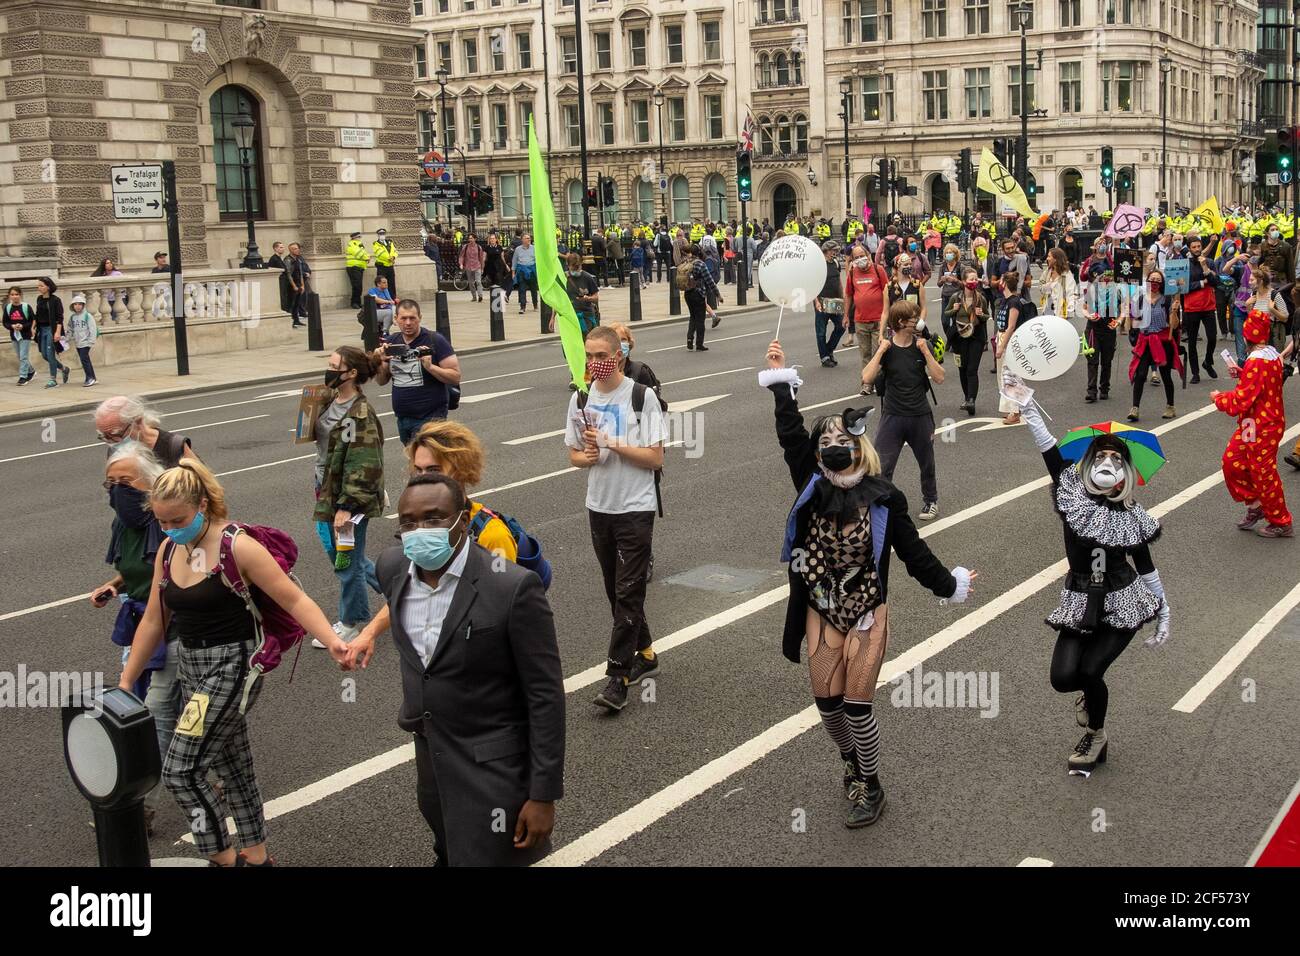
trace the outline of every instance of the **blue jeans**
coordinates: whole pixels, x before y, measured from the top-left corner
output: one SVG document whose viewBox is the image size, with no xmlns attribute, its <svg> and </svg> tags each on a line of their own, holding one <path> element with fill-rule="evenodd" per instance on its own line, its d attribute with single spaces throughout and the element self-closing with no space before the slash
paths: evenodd
<svg viewBox="0 0 1300 956">
<path fill-rule="evenodd" d="M 20 377 L 26 378 L 35 374 L 34 369 L 29 360 L 31 340 L 23 339 L 13 341 L 14 348 L 18 359 L 19 371 Z"/>
<path fill-rule="evenodd" d="M 1246 314 L 1233 305 L 1232 310 L 1232 323 L 1236 356 L 1239 365 L 1244 365 L 1246 361 L 1246 343 L 1244 337 L 1243 327 Z"/>
<path fill-rule="evenodd" d="M 334 573 L 340 585 L 339 620 L 348 626 L 367 623 L 371 618 L 367 585 L 378 594 L 380 590 L 373 562 L 365 556 L 366 518 L 355 525 L 355 544 L 350 565 L 342 570 L 336 568 Z M 332 522 L 317 522 L 317 531 L 327 556 L 332 564 L 336 557 L 334 528 Z"/>
<path fill-rule="evenodd" d="M 38 346 L 40 353 L 49 365 L 51 380 L 56 380 L 61 364 L 58 358 L 58 354 L 55 347 L 52 327 L 38 327 Z"/>
<path fill-rule="evenodd" d="M 403 445 L 408 445 L 422 425 L 430 421 L 439 420 L 444 420 L 447 416 L 445 408 L 440 415 L 436 413 L 423 418 L 412 418 L 397 416 L 396 420 L 399 431 L 399 439 Z"/>
<path fill-rule="evenodd" d="M 842 325 L 843 316 L 815 310 L 815 325 L 818 351 L 822 360 L 833 358 L 835 350 L 844 333 L 844 329 Z M 829 341 L 827 340 L 826 329 L 828 324 L 832 325 L 832 330 Z"/>
<path fill-rule="evenodd" d="M 180 640 L 172 640 L 167 647 L 166 663 L 163 669 L 150 672 L 151 679 L 144 703 L 154 720 L 160 754 L 164 757 L 170 747 L 180 708 L 180 685 L 178 679 Z M 146 804 L 155 808 L 162 789 L 161 782 L 146 796 Z"/>
</svg>

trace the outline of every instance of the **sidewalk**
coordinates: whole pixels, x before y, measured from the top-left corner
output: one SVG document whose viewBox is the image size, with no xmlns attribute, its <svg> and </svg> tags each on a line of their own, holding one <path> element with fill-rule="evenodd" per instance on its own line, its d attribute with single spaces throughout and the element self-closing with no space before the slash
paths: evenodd
<svg viewBox="0 0 1300 956">
<path fill-rule="evenodd" d="M 70 366 L 73 370 L 68 384 L 45 390 L 43 370 L 31 383 L 18 388 L 12 380 L 0 384 L 0 423 L 91 410 L 101 401 L 115 394 L 132 394 L 156 399 L 322 375 L 330 349 L 343 344 L 360 344 L 360 329 L 354 310 L 333 311 L 322 316 L 325 352 L 307 352 L 305 329 L 300 331 L 301 342 L 219 355 L 191 356 L 189 376 L 178 377 L 174 360 L 135 363 L 107 368 L 95 387 L 81 387 L 82 372 L 74 360 Z M 486 294 L 482 303 L 473 303 L 468 292 L 448 291 L 452 343 L 458 354 L 467 355 L 546 339 L 559 340 L 557 335 L 540 333 L 539 313 L 529 304 L 528 312 L 520 317 L 517 302 L 513 297 L 504 310 L 505 341 L 490 342 L 489 306 Z M 643 288 L 642 320 L 636 327 L 687 321 L 685 304 L 681 316 L 669 316 L 667 281 Z M 600 289 L 601 322 L 629 321 L 629 290 L 615 286 Z M 717 310 L 721 317 L 768 306 L 757 301 L 757 289 L 748 290 L 749 304 L 742 308 L 735 305 L 735 286 L 724 286 L 725 305 Z M 423 326 L 433 329 L 435 322 L 434 302 L 422 303 Z"/>
</svg>

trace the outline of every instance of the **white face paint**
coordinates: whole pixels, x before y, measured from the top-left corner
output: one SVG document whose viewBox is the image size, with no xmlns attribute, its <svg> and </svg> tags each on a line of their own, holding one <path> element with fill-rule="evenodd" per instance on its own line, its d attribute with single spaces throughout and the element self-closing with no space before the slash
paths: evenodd
<svg viewBox="0 0 1300 956">
<path fill-rule="evenodd" d="M 1113 453 L 1103 453 L 1095 459 L 1090 471 L 1090 478 L 1097 488 L 1108 491 L 1121 484 L 1124 479 L 1124 472 L 1121 459 Z"/>
</svg>

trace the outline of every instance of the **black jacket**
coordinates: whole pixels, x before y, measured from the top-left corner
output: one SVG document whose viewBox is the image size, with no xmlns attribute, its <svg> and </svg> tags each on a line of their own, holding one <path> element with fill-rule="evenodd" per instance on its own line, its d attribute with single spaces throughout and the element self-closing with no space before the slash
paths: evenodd
<svg viewBox="0 0 1300 956">
<path fill-rule="evenodd" d="M 883 550 L 877 564 L 882 601 L 887 600 L 890 553 L 897 553 L 911 576 L 942 599 L 950 597 L 957 591 L 957 581 L 922 540 L 908 512 L 906 498 L 900 490 L 881 477 L 865 477 L 863 481 L 872 483 L 870 503 L 877 514 L 886 513 Z M 777 434 L 794 486 L 801 499 L 813 476 L 819 474 L 814 444 L 804 425 L 803 416 L 788 384 L 779 383 L 769 386 L 774 395 Z M 800 648 L 805 638 L 808 591 L 802 575 L 793 569 L 793 561 L 788 569 L 790 593 L 783 636 L 783 655 L 794 663 L 800 662 Z M 811 501 L 799 506 L 795 513 L 794 544 L 800 547 L 806 539 L 812 516 Z"/>
<path fill-rule="evenodd" d="M 403 694 L 397 724 L 416 735 L 415 746 L 427 748 L 448 842 L 448 857 L 453 866 L 534 863 L 549 847 L 526 852 L 513 849 L 512 838 L 518 811 L 526 800 L 553 801 L 562 798 L 565 739 L 565 691 L 552 613 L 537 575 L 509 561 L 498 570 L 490 553 L 471 541 L 464 570 L 442 624 L 440 638 L 428 666 L 424 665 L 402 623 L 401 607 L 409 586 L 409 562 L 398 545 L 387 548 L 377 560 L 376 573 L 391 614 L 391 634 L 398 651 Z M 497 808 L 506 812 L 502 831 L 489 824 Z"/>
</svg>

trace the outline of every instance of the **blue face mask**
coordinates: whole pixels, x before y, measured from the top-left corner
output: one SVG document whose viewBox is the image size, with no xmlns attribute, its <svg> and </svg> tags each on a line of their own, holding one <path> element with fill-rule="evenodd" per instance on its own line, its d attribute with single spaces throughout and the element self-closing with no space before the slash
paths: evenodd
<svg viewBox="0 0 1300 956">
<path fill-rule="evenodd" d="M 442 569 L 451 559 L 456 549 L 449 541 L 450 528 L 435 528 L 431 529 L 418 529 L 402 534 L 403 554 L 419 567 L 425 570 L 434 571 Z"/>
<path fill-rule="evenodd" d="M 626 357 L 629 355 L 631 346 L 625 342 L 621 342 L 620 346 L 623 356 Z"/>
<path fill-rule="evenodd" d="M 181 545 L 186 545 L 198 538 L 204 526 L 205 514 L 199 510 L 189 524 L 184 527 L 175 529 L 164 529 L 164 533 L 175 543 Z"/>
</svg>

